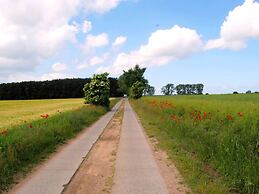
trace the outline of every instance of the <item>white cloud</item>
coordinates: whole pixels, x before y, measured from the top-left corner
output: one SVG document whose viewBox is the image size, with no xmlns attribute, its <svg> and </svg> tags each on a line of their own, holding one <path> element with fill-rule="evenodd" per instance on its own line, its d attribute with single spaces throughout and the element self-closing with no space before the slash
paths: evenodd
<svg viewBox="0 0 259 194">
<path fill-rule="evenodd" d="M 104 53 L 101 57 L 97 56 L 92 57 L 87 63 L 82 63 L 77 66 L 77 69 L 84 69 L 89 67 L 98 65 L 104 63 L 110 55 L 110 53 Z"/>
<path fill-rule="evenodd" d="M 69 75 L 63 73 L 59 73 L 55 72 L 56 73 L 51 73 L 43 74 L 41 77 L 42 82 L 44 80 L 51 80 L 58 79 L 62 79 L 70 77 L 71 76 L 67 76 Z"/>
<path fill-rule="evenodd" d="M 209 40 L 205 48 L 207 49 L 222 48 L 227 48 L 235 50 L 238 50 L 245 47 L 246 45 L 246 40 L 250 38 L 259 39 L 259 3 L 254 0 L 245 0 L 245 2 L 241 5 L 236 7 L 234 10 L 230 11 L 224 22 L 221 27 L 220 38 L 218 39 L 213 40 Z"/>
<path fill-rule="evenodd" d="M 62 72 L 67 70 L 68 68 L 68 66 L 66 64 L 60 63 L 59 62 L 52 65 L 52 70 L 56 72 Z"/>
<path fill-rule="evenodd" d="M 90 34 L 91 35 L 87 35 L 83 47 L 84 50 L 88 51 L 95 48 L 103 47 L 109 44 L 109 39 L 107 34 L 106 33 L 102 33 L 100 34 L 95 36 Z"/>
<path fill-rule="evenodd" d="M 101 72 L 107 71 L 114 74 L 118 74 L 122 72 L 122 70 L 126 70 L 138 64 L 145 67 L 155 66 L 168 64 L 171 61 L 178 59 L 184 58 L 194 53 L 201 51 L 203 46 L 203 43 L 199 34 L 194 30 L 182 27 L 176 25 L 170 29 L 160 30 L 155 31 L 157 32 L 152 33 L 149 39 L 147 44 L 141 45 L 139 49 L 128 53 L 120 53 L 117 57 L 113 65 L 106 67 L 101 67 L 96 71 Z"/>
<path fill-rule="evenodd" d="M 83 22 L 82 31 L 83 33 L 87 33 L 91 31 L 92 29 L 92 25 L 91 21 L 84 20 L 86 21 Z"/>
<path fill-rule="evenodd" d="M 80 2 L 79 0 L 66 0 L 62 1 L 42 0 L 36 1 L 32 0 L 14 1 L 4 0 L 0 0 L 0 50 L 0 65 L 1 71 L 8 71 L 17 67 L 19 68 L 30 69 L 36 66 L 40 60 L 53 56 L 58 50 L 62 48 L 67 41 L 71 42 L 75 41 L 75 35 L 78 29 L 74 24 L 70 24 L 69 21 L 72 16 L 76 14 L 77 8 Z"/>
<path fill-rule="evenodd" d="M 1 77 L 7 80 L 8 76 L 16 72 L 29 72 L 34 70 L 42 61 L 54 56 L 59 52 L 69 43 L 77 43 L 76 35 L 81 27 L 85 33 L 90 31 L 92 27 L 91 22 L 87 21 L 81 26 L 71 19 L 78 14 L 84 12 L 89 12 L 105 13 L 118 6 L 120 0 L 38 0 L 16 0 L 18 1 L 0 0 L 0 69 Z M 88 38 L 89 45 L 93 47 L 99 47 L 108 44 L 107 35 L 103 34 L 99 37 L 89 36 Z"/>
<path fill-rule="evenodd" d="M 118 36 L 115 40 L 112 45 L 114 46 L 112 47 L 118 47 L 122 45 L 127 41 L 127 37 L 123 36 Z"/>
<path fill-rule="evenodd" d="M 85 0 L 85 7 L 86 11 L 90 12 L 94 12 L 101 13 L 101 14 L 105 13 L 118 6 L 118 4 L 122 1 L 120 0 Z"/>
</svg>

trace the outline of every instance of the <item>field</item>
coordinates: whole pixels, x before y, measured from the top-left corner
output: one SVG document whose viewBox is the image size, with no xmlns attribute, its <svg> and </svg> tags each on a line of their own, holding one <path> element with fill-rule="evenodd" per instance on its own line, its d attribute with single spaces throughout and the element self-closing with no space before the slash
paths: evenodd
<svg viewBox="0 0 259 194">
<path fill-rule="evenodd" d="M 187 183 L 195 193 L 239 193 L 241 192 L 254 194 L 259 192 L 259 94 L 252 94 L 250 95 L 219 95 L 197 96 L 147 97 L 131 102 L 135 110 L 139 116 L 149 137 L 158 139 L 158 147 L 165 150 L 183 175 Z"/>
<path fill-rule="evenodd" d="M 1 132 L 0 135 L 0 192 L 5 189 L 14 181 L 14 177 L 19 173 L 28 172 L 33 166 L 53 152 L 59 145 L 64 143 L 69 139 L 73 137 L 85 127 L 90 125 L 108 111 L 108 108 L 83 104 L 83 99 L 67 99 L 65 100 L 44 100 L 22 101 L 0 101 L 1 107 L 1 125 L 9 128 Z M 114 98 L 111 102 L 111 108 L 119 100 Z M 4 114 L 5 119 L 2 118 L 2 114 Z"/>
<path fill-rule="evenodd" d="M 28 122 L 37 119 L 41 118 L 40 115 L 44 114 L 48 114 L 51 116 L 60 112 L 66 111 L 78 108 L 83 106 L 83 99 L 81 98 L 79 99 L 62 99 L 40 100 L 12 100 L 0 101 L 0 131 L 3 131 L 15 125 L 18 125 L 24 122 Z"/>
</svg>

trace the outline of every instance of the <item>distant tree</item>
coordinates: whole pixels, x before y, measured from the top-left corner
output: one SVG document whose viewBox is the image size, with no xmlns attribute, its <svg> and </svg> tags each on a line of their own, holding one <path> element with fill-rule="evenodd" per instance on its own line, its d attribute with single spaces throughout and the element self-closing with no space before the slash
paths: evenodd
<svg viewBox="0 0 259 194">
<path fill-rule="evenodd" d="M 198 96 L 199 95 L 203 94 L 204 85 L 202 84 L 198 84 L 196 85 L 197 91 Z"/>
<path fill-rule="evenodd" d="M 175 90 L 174 85 L 175 84 L 169 83 L 168 84 L 162 87 L 161 92 L 165 95 L 172 95 Z"/>
<path fill-rule="evenodd" d="M 251 90 L 249 90 L 245 92 L 247 93 L 245 94 L 251 94 L 252 93 Z"/>
<path fill-rule="evenodd" d="M 155 93 L 155 87 L 148 85 L 147 85 L 144 90 L 144 95 L 147 96 L 153 96 Z"/>
<path fill-rule="evenodd" d="M 203 90 L 204 86 L 203 84 L 180 84 L 175 87 L 175 89 L 177 94 L 180 95 L 199 95 L 203 94 Z"/>
<path fill-rule="evenodd" d="M 123 93 L 129 95 L 130 93 L 130 89 L 134 83 L 139 82 L 141 82 L 145 87 L 148 83 L 148 81 L 144 78 L 144 74 L 146 70 L 146 68 L 140 68 L 139 64 L 138 66 L 137 64 L 134 68 L 130 69 L 127 71 L 123 71 L 123 74 L 119 77 L 118 82 L 119 80 L 119 85 Z"/>
<path fill-rule="evenodd" d="M 233 94 L 238 94 L 238 92 L 236 91 L 234 91 Z"/>
<path fill-rule="evenodd" d="M 62 79 L 47 81 L 32 81 L 12 83 L 6 83 L 0 84 L 0 100 L 10 100 L 33 99 L 45 99 L 56 98 L 54 99 L 63 98 L 84 98 L 84 93 L 82 89 L 86 83 L 90 82 L 90 78 L 74 78 L 72 79 Z M 121 92 L 119 87 L 117 78 L 109 78 L 110 82 L 110 97 L 122 97 L 124 92 Z"/>
<path fill-rule="evenodd" d="M 110 103 L 109 99 L 110 89 L 110 83 L 108 77 L 108 73 L 104 73 L 102 74 L 94 75 L 90 83 L 88 83 L 84 86 L 85 98 L 85 103 L 90 104 L 99 105 L 108 107 Z"/>
<path fill-rule="evenodd" d="M 142 83 L 144 82 L 140 82 L 138 81 L 136 82 L 131 86 L 130 91 L 130 98 L 137 99 L 141 98 L 143 94 L 145 88 L 146 86 Z"/>
<path fill-rule="evenodd" d="M 113 78 L 109 77 L 110 85 L 110 97 L 122 97 L 123 95 L 123 93 L 120 88 L 118 83 L 118 79 L 117 78 Z"/>
</svg>

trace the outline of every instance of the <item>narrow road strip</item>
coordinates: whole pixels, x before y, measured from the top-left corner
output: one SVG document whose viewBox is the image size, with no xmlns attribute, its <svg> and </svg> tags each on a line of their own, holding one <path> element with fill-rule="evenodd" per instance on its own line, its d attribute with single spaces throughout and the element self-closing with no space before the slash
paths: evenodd
<svg viewBox="0 0 259 194">
<path fill-rule="evenodd" d="M 130 105 L 128 101 L 126 101 L 120 141 L 117 157 L 115 170 L 114 185 L 112 189 L 112 194 L 168 194 L 168 189 L 167 191 L 166 185 L 159 171 L 159 169 L 152 154 L 152 150 L 150 148 L 143 132 L 143 129 L 137 119 L 135 114 Z"/>
<path fill-rule="evenodd" d="M 66 147 L 56 154 L 49 160 L 31 176 L 26 180 L 19 185 L 12 191 L 9 193 L 26 194 L 57 194 L 61 193 L 65 186 L 70 180 L 79 167 L 83 160 L 97 140 L 109 122 L 117 111 L 121 103 L 121 100 L 114 108 L 81 134 L 73 141 L 69 144 Z"/>
</svg>

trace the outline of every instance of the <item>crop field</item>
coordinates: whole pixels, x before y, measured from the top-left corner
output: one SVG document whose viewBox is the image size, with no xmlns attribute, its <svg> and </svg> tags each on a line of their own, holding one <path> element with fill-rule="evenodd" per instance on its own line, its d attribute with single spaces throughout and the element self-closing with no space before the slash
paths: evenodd
<svg viewBox="0 0 259 194">
<path fill-rule="evenodd" d="M 28 172 L 32 167 L 53 152 L 59 145 L 64 143 L 69 139 L 73 138 L 80 131 L 94 122 L 109 110 L 108 108 L 90 105 L 85 105 L 83 99 L 65 99 L 63 100 L 54 100 L 10 101 L 0 101 L 1 107 L 0 112 L 1 116 L 0 125 L 6 127 L 0 133 L 0 193 L 7 188 L 14 180 L 15 175 L 18 173 Z M 114 106 L 119 99 L 111 99 L 111 107 Z"/>
<path fill-rule="evenodd" d="M 45 115 L 47 114 L 51 116 L 57 114 L 61 112 L 70 110 L 78 108 L 83 106 L 83 99 L 81 98 L 79 99 L 62 99 L 40 100 L 5 100 L 7 101 L 1 100 L 0 103 L 0 132 L 12 127 L 12 126 L 17 125 L 18 125 L 25 122 L 29 122 L 36 119 L 41 119 L 40 115 Z"/>
<path fill-rule="evenodd" d="M 250 193 L 259 193 L 259 94 L 239 95 L 178 96 L 166 97 L 147 97 L 137 100 L 131 102 L 149 136 L 157 139 L 159 147 L 167 151 L 168 154 L 182 174 L 185 180 L 195 193 L 237 193 L 241 192 Z"/>
</svg>

